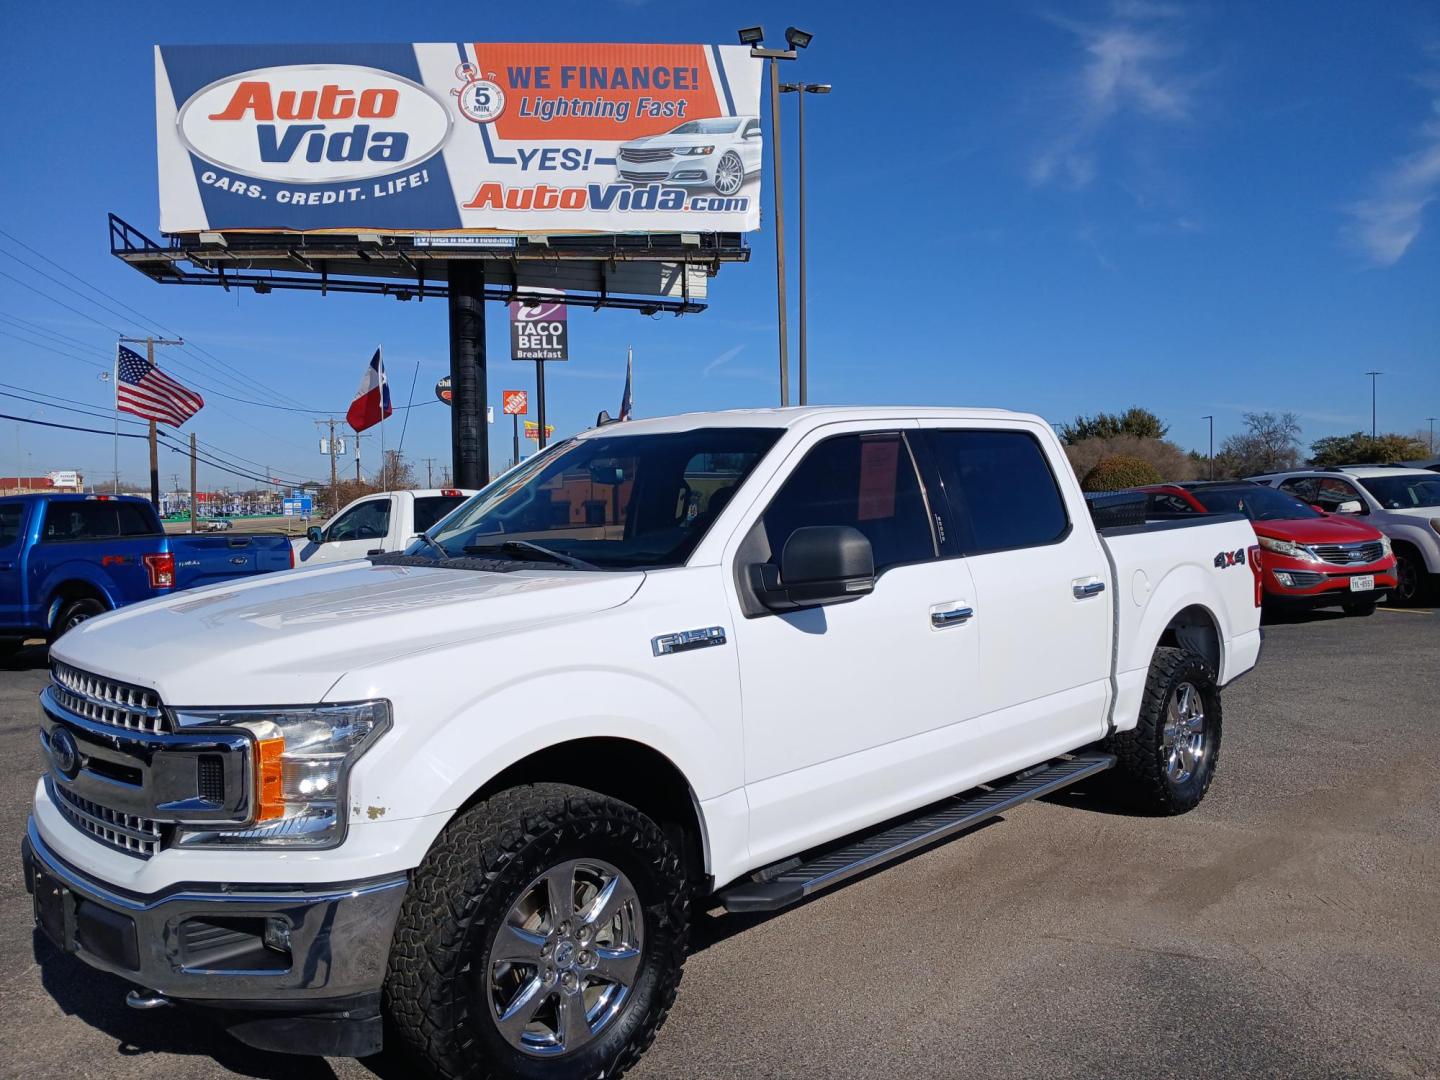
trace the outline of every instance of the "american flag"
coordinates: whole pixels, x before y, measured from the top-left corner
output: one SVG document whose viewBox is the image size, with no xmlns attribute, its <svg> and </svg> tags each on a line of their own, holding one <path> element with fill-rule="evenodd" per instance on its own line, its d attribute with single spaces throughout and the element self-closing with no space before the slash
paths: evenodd
<svg viewBox="0 0 1440 1080">
<path fill-rule="evenodd" d="M 164 374 L 135 352 L 120 344 L 117 356 L 116 408 L 143 418 L 178 426 L 201 409 L 205 403 L 200 396 Z"/>
</svg>

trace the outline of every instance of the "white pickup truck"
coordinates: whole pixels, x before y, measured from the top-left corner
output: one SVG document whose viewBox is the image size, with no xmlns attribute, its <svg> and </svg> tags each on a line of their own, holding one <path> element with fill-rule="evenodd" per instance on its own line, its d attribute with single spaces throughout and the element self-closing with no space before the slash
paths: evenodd
<svg viewBox="0 0 1440 1080">
<path fill-rule="evenodd" d="M 374 554 L 402 551 L 420 533 L 425 532 L 476 492 L 464 489 L 443 488 L 381 492 L 353 500 L 321 526 L 311 526 L 303 539 L 292 540 L 296 566 L 308 566 L 361 558 Z"/>
<path fill-rule="evenodd" d="M 1255 665 L 1261 644 L 1258 547 L 1244 518 L 1210 516 L 1097 530 L 1059 443 L 1042 419 L 998 410 L 921 408 L 804 408 L 687 415 L 598 427 L 508 473 L 406 552 L 222 585 L 130 607 L 86 622 L 57 642 L 41 715 L 46 772 L 38 784 L 22 854 L 39 924 L 64 949 L 133 983 L 132 1006 L 209 1005 L 237 1037 L 257 1047 L 311 1053 L 367 1055 L 381 1045 L 382 1017 L 428 1073 L 539 1078 L 616 1077 L 641 1055 L 674 1002 L 693 910 L 712 905 L 746 913 L 779 908 L 1098 772 L 1143 811 L 1175 815 L 1196 806 L 1211 783 L 1222 743 L 1220 688 Z"/>
</svg>

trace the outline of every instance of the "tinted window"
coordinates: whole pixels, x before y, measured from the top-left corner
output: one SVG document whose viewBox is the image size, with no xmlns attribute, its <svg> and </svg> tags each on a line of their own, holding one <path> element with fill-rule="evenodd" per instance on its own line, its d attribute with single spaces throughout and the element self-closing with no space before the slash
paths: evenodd
<svg viewBox="0 0 1440 1080">
<path fill-rule="evenodd" d="M 600 434 L 573 440 L 556 451 L 548 451 L 484 490 L 435 532 L 435 539 L 452 556 L 525 558 L 506 545 L 513 541 L 528 541 L 604 568 L 681 566 L 748 475 L 781 434 L 778 430 L 751 428 L 702 428 L 688 431 L 650 434 Z M 433 547 L 417 541 L 408 554 L 434 554 Z"/>
<path fill-rule="evenodd" d="M 1147 499 L 1147 513 L 1175 514 L 1196 513 L 1195 509 L 1184 499 L 1178 495 L 1167 493 L 1150 493 Z"/>
<path fill-rule="evenodd" d="M 1279 485 L 1279 489 L 1307 502 L 1313 501 L 1317 482 L 1314 478 L 1294 478 L 1284 481 Z"/>
<path fill-rule="evenodd" d="M 116 503 L 121 536 L 137 536 L 158 535 L 161 530 L 157 529 L 149 507 L 136 503 Z"/>
<path fill-rule="evenodd" d="M 950 507 L 955 541 L 965 553 L 982 553 L 1053 543 L 1067 534 L 1069 520 L 1057 483 L 1038 441 L 1023 431 L 932 431 L 931 438 Z"/>
<path fill-rule="evenodd" d="M 1347 481 L 1333 478 L 1323 478 L 1319 480 L 1313 501 L 1324 510 L 1334 513 L 1343 502 L 1358 502 L 1362 513 L 1368 513 L 1368 509 L 1359 491 Z"/>
<path fill-rule="evenodd" d="M 119 533 L 116 503 L 107 501 L 56 501 L 48 504 L 42 536 L 45 541 L 55 542 L 117 538 Z"/>
<path fill-rule="evenodd" d="M 877 573 L 891 566 L 935 557 L 931 528 L 915 468 L 904 439 L 897 433 L 840 436 L 825 441 L 808 453 L 766 510 L 762 519 L 773 561 L 777 563 L 789 537 L 797 528 L 819 525 L 844 525 L 856 528 L 870 539 Z"/>
<path fill-rule="evenodd" d="M 466 496 L 429 496 L 415 498 L 414 522 L 415 532 L 424 532 L 466 500 Z"/>
<path fill-rule="evenodd" d="M 1293 496 L 1259 485 L 1243 484 L 1232 487 L 1200 488 L 1192 489 L 1191 494 L 1211 513 L 1242 513 L 1252 521 L 1313 519 L 1319 517 L 1319 513 Z"/>
<path fill-rule="evenodd" d="M 0 547 L 4 547 L 13 543 L 19 536 L 23 511 L 22 504 L 13 503 L 0 505 Z"/>
<path fill-rule="evenodd" d="M 344 512 L 329 529 L 325 537 L 326 541 L 367 540 L 382 539 L 388 534 L 390 513 L 390 500 L 386 498 L 365 501 Z"/>
</svg>

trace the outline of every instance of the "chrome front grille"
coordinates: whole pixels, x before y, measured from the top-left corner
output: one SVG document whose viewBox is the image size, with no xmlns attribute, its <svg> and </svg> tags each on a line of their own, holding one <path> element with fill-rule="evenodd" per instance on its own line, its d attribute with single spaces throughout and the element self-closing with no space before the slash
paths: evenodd
<svg viewBox="0 0 1440 1080">
<path fill-rule="evenodd" d="M 669 176 L 669 172 L 657 172 L 639 171 L 627 169 L 620 169 L 620 175 L 627 181 L 637 183 L 647 183 L 665 181 Z"/>
<path fill-rule="evenodd" d="M 160 732 L 166 729 L 158 695 L 153 691 L 91 674 L 56 661 L 52 666 L 52 692 L 59 705 L 82 718 L 132 731 L 152 733 Z"/>
<path fill-rule="evenodd" d="M 1383 545 L 1379 541 L 1341 544 L 1324 544 L 1311 546 L 1316 555 L 1325 562 L 1342 565 L 1349 564 L 1365 564 L 1379 561 L 1384 555 Z"/>
<path fill-rule="evenodd" d="M 669 160 L 674 156 L 671 148 L 649 148 L 627 147 L 621 149 L 619 156 L 623 161 L 639 163 L 650 163 Z"/>
<path fill-rule="evenodd" d="M 106 845 L 136 857 L 149 858 L 161 849 L 164 839 L 160 824 L 152 819 L 120 812 L 80 797 L 47 778 L 47 784 L 53 803 L 73 825 L 87 832 Z"/>
</svg>

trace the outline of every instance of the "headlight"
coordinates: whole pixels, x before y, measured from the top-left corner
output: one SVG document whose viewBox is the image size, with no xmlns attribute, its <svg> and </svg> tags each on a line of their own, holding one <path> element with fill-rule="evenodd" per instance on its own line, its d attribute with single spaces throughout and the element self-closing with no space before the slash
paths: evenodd
<svg viewBox="0 0 1440 1080">
<path fill-rule="evenodd" d="M 1307 561 L 1320 561 L 1314 553 L 1308 547 L 1288 541 L 1281 540 L 1260 536 L 1258 540 L 1262 548 L 1289 557 Z"/>
<path fill-rule="evenodd" d="M 676 148 L 674 152 L 680 156 L 704 156 L 713 153 L 716 148 L 712 145 L 703 145 L 705 146 L 682 147 Z"/>
<path fill-rule="evenodd" d="M 1440 517 L 1429 519 L 1430 527 L 1438 534 L 1440 534 Z"/>
<path fill-rule="evenodd" d="M 176 843 L 182 846 L 257 847 L 283 846 L 317 848 L 338 846 L 345 834 L 348 776 L 355 762 L 391 726 L 390 702 L 376 700 L 355 703 L 262 709 L 183 709 L 172 713 L 178 729 L 212 727 L 241 728 L 252 734 L 250 771 L 253 781 L 250 823 L 232 828 L 186 826 L 177 830 Z"/>
<path fill-rule="evenodd" d="M 1389 557 L 1392 553 L 1392 543 L 1390 538 L 1382 534 L 1380 541 L 1382 548 L 1382 557 Z"/>
</svg>

